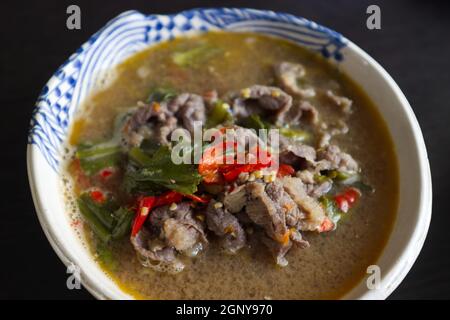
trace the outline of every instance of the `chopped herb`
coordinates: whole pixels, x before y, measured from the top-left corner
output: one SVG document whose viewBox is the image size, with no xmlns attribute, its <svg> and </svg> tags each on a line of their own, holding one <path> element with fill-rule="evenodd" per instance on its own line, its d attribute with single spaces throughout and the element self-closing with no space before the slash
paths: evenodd
<svg viewBox="0 0 450 320">
<path fill-rule="evenodd" d="M 175 89 L 168 87 L 160 87 L 153 89 L 147 100 L 149 103 L 152 102 L 162 102 L 167 101 L 172 99 L 177 96 L 177 92 Z"/>
<path fill-rule="evenodd" d="M 106 142 L 92 145 L 83 144 L 79 145 L 75 155 L 80 161 L 80 165 L 83 170 L 87 175 L 91 175 L 95 174 L 102 169 L 108 167 L 114 167 L 120 164 L 123 157 L 120 146 L 113 142 Z"/>
<path fill-rule="evenodd" d="M 217 101 L 212 109 L 208 115 L 207 123 L 207 127 L 210 128 L 214 127 L 220 124 L 227 122 L 232 122 L 233 118 L 230 112 L 230 106 L 226 103 L 222 102 L 224 101 L 218 100 L 220 101 Z"/>
<path fill-rule="evenodd" d="M 281 134 L 286 137 L 291 138 L 297 141 L 305 141 L 310 140 L 311 136 L 310 133 L 304 130 L 293 128 L 289 128 L 283 127 L 279 129 Z"/>
<path fill-rule="evenodd" d="M 325 210 L 326 210 L 327 216 L 333 223 L 334 225 L 334 229 L 336 229 L 338 223 L 344 213 L 344 212 L 337 207 L 336 203 L 332 197 L 328 196 L 323 196 L 320 198 L 320 202 Z"/>
<path fill-rule="evenodd" d="M 274 128 L 276 129 L 278 127 L 273 126 L 268 122 L 261 119 L 260 115 L 254 115 L 254 114 L 244 119 L 242 125 L 248 128 L 253 129 L 257 131 L 260 129 L 264 129 L 268 130 Z M 280 134 L 288 138 L 298 141 L 303 141 L 310 140 L 311 136 L 309 132 L 300 129 L 294 128 L 282 127 L 278 128 Z"/>
<path fill-rule="evenodd" d="M 102 241 L 106 243 L 113 239 L 119 239 L 128 234 L 131 228 L 131 223 L 134 215 L 132 211 L 118 206 L 118 205 L 114 200 L 110 199 L 100 204 L 94 201 L 88 193 L 83 193 L 77 200 L 80 211 L 85 220 L 92 230 Z"/>
<path fill-rule="evenodd" d="M 189 50 L 180 52 L 176 52 L 172 55 L 172 59 L 175 64 L 182 67 L 193 67 L 205 62 L 215 56 L 216 56 L 224 51 L 221 48 L 215 47 L 208 44 L 204 44 Z"/>
<path fill-rule="evenodd" d="M 272 126 L 267 122 L 262 120 L 259 115 L 252 115 L 243 120 L 243 124 L 246 128 L 253 129 L 257 131 L 260 129 L 265 129 L 267 130 L 271 128 Z"/>
<path fill-rule="evenodd" d="M 160 189 L 168 189 L 177 191 L 184 194 L 191 194 L 197 192 L 197 187 L 201 180 L 201 177 L 194 166 L 190 164 L 175 164 L 171 158 L 171 150 L 166 146 L 162 146 L 152 155 L 147 154 L 139 148 L 132 148 L 130 152 L 130 159 L 138 168 L 129 168 L 125 174 L 125 187 L 126 191 L 131 193 L 136 191 L 141 192 L 154 193 L 165 191 Z"/>
</svg>

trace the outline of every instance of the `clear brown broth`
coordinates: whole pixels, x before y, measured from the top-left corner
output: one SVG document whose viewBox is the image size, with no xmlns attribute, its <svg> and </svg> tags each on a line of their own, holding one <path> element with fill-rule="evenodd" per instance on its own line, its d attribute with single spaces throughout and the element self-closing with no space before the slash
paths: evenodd
<svg viewBox="0 0 450 320">
<path fill-rule="evenodd" d="M 167 84 L 181 91 L 201 93 L 215 88 L 221 94 L 256 84 L 273 84 L 272 66 L 274 62 L 284 61 L 299 62 L 306 67 L 309 82 L 314 86 L 335 91 L 352 99 L 354 112 L 347 122 L 351 132 L 335 140 L 346 151 L 353 155 L 361 165 L 363 177 L 377 191 L 372 195 L 364 196 L 359 204 L 340 224 L 336 231 L 326 234 L 304 234 L 311 246 L 306 250 L 292 249 L 288 255 L 289 265 L 284 268 L 276 267 L 268 253 L 256 243 L 234 256 L 226 255 L 215 247 L 214 241 L 207 251 L 195 259 L 186 261 L 186 269 L 177 275 L 164 274 L 143 268 L 138 261 L 134 251 L 127 240 L 111 245 L 112 259 L 98 259 L 104 270 L 126 291 L 139 298 L 164 299 L 323 299 L 340 298 L 365 277 L 367 267 L 375 263 L 387 241 L 395 219 L 398 200 L 398 169 L 394 148 L 385 123 L 365 93 L 345 75 L 318 55 L 289 42 L 267 36 L 245 33 L 226 33 L 216 32 L 189 38 L 180 38 L 154 46 L 133 56 L 120 65 L 117 70 L 117 77 L 109 87 L 87 99 L 82 114 L 72 128 L 71 143 L 89 140 L 101 140 L 110 136 L 115 115 L 123 109 L 135 105 L 137 100 L 145 100 L 152 88 Z M 176 51 L 194 47 L 204 42 L 222 48 L 225 53 L 219 57 L 210 59 L 207 64 L 193 68 L 180 68 L 172 63 L 171 54 Z M 322 120 L 333 121 L 337 116 L 332 107 L 325 101 L 318 99 L 314 103 L 321 113 Z M 95 254 L 97 250 L 96 238 L 86 228 L 91 250 Z"/>
</svg>

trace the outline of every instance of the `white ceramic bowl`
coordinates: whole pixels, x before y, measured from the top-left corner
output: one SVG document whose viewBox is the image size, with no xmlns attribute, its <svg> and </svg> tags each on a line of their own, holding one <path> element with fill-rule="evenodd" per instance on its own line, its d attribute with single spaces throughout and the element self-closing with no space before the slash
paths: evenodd
<svg viewBox="0 0 450 320">
<path fill-rule="evenodd" d="M 98 299 L 127 299 L 131 297 L 125 293 L 100 269 L 76 233 L 66 212 L 64 200 L 62 196 L 59 169 L 63 146 L 75 112 L 85 97 L 98 89 L 109 70 L 132 54 L 158 42 L 182 35 L 220 29 L 232 31 L 252 31 L 270 34 L 288 39 L 308 48 L 319 52 L 336 64 L 356 82 L 360 84 L 376 105 L 387 124 L 395 145 L 400 169 L 400 199 L 397 219 L 392 234 L 377 264 L 382 271 L 380 287 L 376 290 L 369 290 L 364 280 L 343 298 L 350 299 L 385 299 L 400 283 L 411 268 L 419 253 L 426 237 L 431 217 L 432 194 L 430 170 L 424 140 L 418 123 L 408 102 L 398 86 L 386 71 L 364 51 L 338 33 L 307 20 L 287 14 L 247 9 L 196 9 L 173 15 L 144 15 L 136 11 L 128 11 L 115 18 L 93 36 L 61 66 L 42 91 L 32 118 L 27 154 L 28 174 L 34 202 L 41 225 L 54 250 L 66 265 L 73 264 L 80 267 L 83 285 Z"/>
</svg>

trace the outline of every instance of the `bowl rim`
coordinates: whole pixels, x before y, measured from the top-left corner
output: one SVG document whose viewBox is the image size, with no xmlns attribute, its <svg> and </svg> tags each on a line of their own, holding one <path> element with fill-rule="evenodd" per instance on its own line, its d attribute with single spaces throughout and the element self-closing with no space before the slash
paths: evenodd
<svg viewBox="0 0 450 320">
<path fill-rule="evenodd" d="M 405 96 L 395 81 L 383 67 L 365 51 L 349 39 L 345 38 L 347 48 L 363 59 L 378 72 L 398 99 L 408 123 L 411 127 L 417 153 L 420 170 L 421 191 L 418 209 L 418 219 L 406 248 L 398 256 L 386 278 L 394 279 L 385 291 L 377 294 L 377 290 L 368 290 L 356 298 L 359 299 L 386 299 L 394 291 L 407 275 L 420 253 L 426 238 L 430 225 L 432 213 L 432 188 L 431 173 L 425 144 L 421 128 L 411 107 Z M 68 267 L 72 262 L 70 251 L 55 237 L 47 220 L 42 201 L 46 200 L 42 196 L 42 191 L 38 190 L 36 183 L 37 160 L 40 151 L 28 142 L 27 149 L 27 170 L 33 201 L 40 224 L 52 248 L 63 263 Z M 85 274 L 81 280 L 82 285 L 97 299 L 113 299 L 102 292 L 102 286 Z M 196 8 L 165 15 L 160 15 L 169 17 L 204 10 L 221 10 L 225 9 L 248 10 L 264 13 L 271 13 L 275 11 L 243 8 L 213 7 L 215 8 Z M 276 11 L 275 14 L 284 14 L 315 23 L 311 20 L 288 13 Z M 138 11 L 132 10 L 123 12 L 117 16 L 130 12 L 141 13 Z M 57 80 L 51 77 L 46 86 Z M 352 289 L 341 298 L 344 299 L 354 290 Z M 407 261 L 400 269 L 399 261 Z M 324 26 L 325 30 L 335 31 Z M 231 29 L 224 32 L 233 32 Z"/>
</svg>

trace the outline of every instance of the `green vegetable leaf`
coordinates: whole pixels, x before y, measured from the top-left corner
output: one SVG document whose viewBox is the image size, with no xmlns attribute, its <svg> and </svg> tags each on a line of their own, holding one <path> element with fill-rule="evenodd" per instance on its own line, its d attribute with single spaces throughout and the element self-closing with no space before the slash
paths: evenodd
<svg viewBox="0 0 450 320">
<path fill-rule="evenodd" d="M 116 222 L 115 225 L 112 230 L 111 234 L 113 239 L 118 239 L 122 238 L 128 234 L 130 232 L 132 223 L 134 216 L 134 212 L 131 210 L 127 209 L 123 207 L 118 208 L 113 214 L 114 218 Z"/>
<path fill-rule="evenodd" d="M 268 130 L 273 128 L 277 128 L 266 121 L 262 120 L 260 116 L 254 114 L 244 119 L 242 125 L 248 128 L 253 129 L 257 131 L 260 129 L 264 129 Z M 284 136 L 292 139 L 296 141 L 305 141 L 310 139 L 311 137 L 310 133 L 304 130 L 298 129 L 297 128 L 279 127 L 279 133 Z"/>
<path fill-rule="evenodd" d="M 310 140 L 311 136 L 310 133 L 304 130 L 293 128 L 289 128 L 283 127 L 279 129 L 281 134 L 286 137 L 294 139 L 296 141 L 303 141 Z"/>
<path fill-rule="evenodd" d="M 167 101 L 172 99 L 177 96 L 177 91 L 174 89 L 170 87 L 158 87 L 153 89 L 147 100 L 149 102 L 162 102 Z"/>
<path fill-rule="evenodd" d="M 79 145 L 75 155 L 80 161 L 80 165 L 83 170 L 87 175 L 91 175 L 95 174 L 103 168 L 112 167 L 118 166 L 123 158 L 120 147 L 117 143 L 111 142 L 107 142 L 94 145 L 89 145 L 83 144 Z"/>
<path fill-rule="evenodd" d="M 332 221 L 334 225 L 334 230 L 337 226 L 337 224 L 343 216 L 344 212 L 338 208 L 334 200 L 331 196 L 323 196 L 320 198 L 320 202 L 326 211 L 328 218 Z"/>
<path fill-rule="evenodd" d="M 184 67 L 191 67 L 199 65 L 205 62 L 215 56 L 216 56 L 224 51 L 222 49 L 208 44 L 204 44 L 197 47 L 190 49 L 186 51 L 176 52 L 172 55 L 173 62 L 179 66 Z"/>
<path fill-rule="evenodd" d="M 232 122 L 233 118 L 230 112 L 230 108 L 228 104 L 220 100 L 215 103 L 215 104 L 213 108 L 208 115 L 207 122 L 206 126 L 209 128 L 212 128 L 220 124 L 227 122 Z"/>
<path fill-rule="evenodd" d="M 171 150 L 166 146 L 162 146 L 152 155 L 147 154 L 138 148 L 132 148 L 129 155 L 131 162 L 135 164 L 138 168 L 128 168 L 125 174 L 125 187 L 127 191 L 131 193 L 136 192 L 158 193 L 167 189 L 174 190 L 186 194 L 191 194 L 197 192 L 197 187 L 201 180 L 201 176 L 193 165 L 189 164 L 175 164 L 171 158 Z"/>
<path fill-rule="evenodd" d="M 120 239 L 129 233 L 131 229 L 131 225 L 134 215 L 133 211 L 119 206 L 113 199 L 109 199 L 100 204 L 95 202 L 90 196 L 89 193 L 84 193 L 77 199 L 78 206 L 83 217 L 92 230 L 99 238 L 102 242 L 106 243 L 113 239 Z"/>
<path fill-rule="evenodd" d="M 96 213 L 89 207 L 84 198 L 80 197 L 77 201 L 79 209 L 84 219 L 90 227 L 94 233 L 98 236 L 101 241 L 107 243 L 111 238 L 111 234 L 108 228 L 102 222 L 98 217 Z"/>
<path fill-rule="evenodd" d="M 267 122 L 262 120 L 259 115 L 257 115 L 253 114 L 243 120 L 243 126 L 247 127 L 245 128 L 253 129 L 257 131 L 260 129 L 265 129 L 267 130 L 271 128 L 272 126 Z"/>
</svg>

